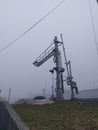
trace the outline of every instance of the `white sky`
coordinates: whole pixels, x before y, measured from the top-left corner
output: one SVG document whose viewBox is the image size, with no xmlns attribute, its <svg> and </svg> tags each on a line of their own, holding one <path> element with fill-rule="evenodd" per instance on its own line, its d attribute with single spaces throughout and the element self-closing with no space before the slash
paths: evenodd
<svg viewBox="0 0 98 130">
<path fill-rule="evenodd" d="M 80 90 L 86 89 L 97 88 L 98 86 L 98 57 L 95 44 L 90 12 L 89 5 L 89 0 L 66 0 L 63 4 L 44 20 L 27 34 L 10 47 L 1 53 L 0 54 L 0 87 L 2 91 L 1 96 L 8 98 L 8 91 L 10 87 L 12 91 L 11 95 L 11 99 L 14 99 L 22 97 L 28 97 L 33 96 L 39 93 L 42 94 L 42 89 L 45 88 L 48 94 L 51 90 L 51 75 L 49 72 L 50 69 L 54 67 L 53 58 L 52 58 L 41 66 L 42 67 L 37 68 L 32 65 L 32 63 L 51 43 L 55 36 L 59 36 L 62 32 L 63 36 L 67 54 L 67 58 L 71 60 L 72 64 L 72 70 L 74 79 L 77 83 Z M 15 39 L 26 30 L 36 22 L 47 13 L 56 5 L 61 1 L 59 0 L 18 0 L 0 0 L 0 50 Z M 95 0 L 90 0 L 91 2 L 92 9 L 95 27 L 95 30 L 97 38 L 98 43 L 98 5 Z"/>
</svg>

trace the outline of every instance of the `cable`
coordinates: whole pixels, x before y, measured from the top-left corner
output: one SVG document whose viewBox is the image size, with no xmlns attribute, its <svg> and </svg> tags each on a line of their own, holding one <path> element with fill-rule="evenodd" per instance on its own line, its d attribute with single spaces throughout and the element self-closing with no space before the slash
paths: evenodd
<svg viewBox="0 0 98 130">
<path fill-rule="evenodd" d="M 63 0 L 50 11 L 41 18 L 34 24 L 28 29 L 14 40 L 7 45 L 3 48 L 0 50 L 0 53 L 4 51 L 4 50 L 8 48 L 18 40 L 26 34 L 31 30 L 42 21 L 47 17 L 53 12 L 63 3 L 64 3 L 65 0 Z"/>
<path fill-rule="evenodd" d="M 97 54 L 98 56 L 98 46 L 96 34 L 95 29 L 94 20 L 92 11 L 91 4 L 90 0 L 89 0 L 89 4 L 91 17 L 92 24 L 94 37 L 96 48 Z"/>
</svg>

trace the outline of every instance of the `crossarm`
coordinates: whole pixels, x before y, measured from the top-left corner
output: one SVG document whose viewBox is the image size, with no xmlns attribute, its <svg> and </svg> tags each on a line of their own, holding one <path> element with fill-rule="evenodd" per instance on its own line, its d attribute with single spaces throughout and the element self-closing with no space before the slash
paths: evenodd
<svg viewBox="0 0 98 130">
<path fill-rule="evenodd" d="M 38 67 L 48 60 L 49 59 L 54 55 L 54 49 L 50 49 L 49 51 L 46 51 L 36 59 L 36 62 L 35 60 L 33 64 L 37 67 Z"/>
</svg>

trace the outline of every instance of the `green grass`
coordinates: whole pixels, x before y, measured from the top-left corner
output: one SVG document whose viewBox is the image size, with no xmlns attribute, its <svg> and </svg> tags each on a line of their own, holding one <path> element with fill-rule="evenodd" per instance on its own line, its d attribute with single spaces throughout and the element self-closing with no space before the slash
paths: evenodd
<svg viewBox="0 0 98 130">
<path fill-rule="evenodd" d="M 98 130 L 98 103 L 85 103 L 84 106 L 83 110 L 80 110 L 80 105 L 75 102 L 70 101 L 68 102 L 56 103 L 49 105 L 41 105 L 43 106 L 37 105 L 33 106 L 25 105 L 13 105 L 13 107 L 19 115 L 21 118 L 30 129 L 31 130 Z"/>
</svg>

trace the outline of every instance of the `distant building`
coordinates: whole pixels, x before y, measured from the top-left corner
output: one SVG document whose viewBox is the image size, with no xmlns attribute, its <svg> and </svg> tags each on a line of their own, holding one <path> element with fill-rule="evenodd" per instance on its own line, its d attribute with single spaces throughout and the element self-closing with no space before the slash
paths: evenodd
<svg viewBox="0 0 98 130">
<path fill-rule="evenodd" d="M 91 98 L 98 98 L 98 89 L 91 89 L 87 90 L 79 91 L 79 94 L 75 96 L 77 97 L 75 98 L 83 98 L 81 99 L 86 98 L 86 99 Z M 65 99 L 70 99 L 71 98 L 71 94 L 70 90 L 66 90 L 64 96 Z"/>
<path fill-rule="evenodd" d="M 77 98 L 98 98 L 98 89 L 89 89 L 91 90 L 86 90 L 80 91 L 79 95 L 77 95 Z"/>
</svg>

